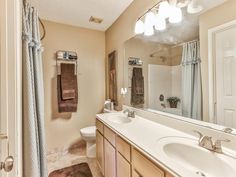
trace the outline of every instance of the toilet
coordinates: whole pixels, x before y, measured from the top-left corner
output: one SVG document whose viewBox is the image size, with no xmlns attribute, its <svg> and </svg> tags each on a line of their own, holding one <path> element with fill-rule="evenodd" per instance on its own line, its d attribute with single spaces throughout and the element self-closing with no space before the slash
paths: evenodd
<svg viewBox="0 0 236 177">
<path fill-rule="evenodd" d="M 82 137 L 82 139 L 86 141 L 86 153 L 87 157 L 91 158 L 95 158 L 96 156 L 96 128 L 95 126 L 90 126 L 92 127 L 87 127 L 80 129 L 80 133 Z"/>
</svg>

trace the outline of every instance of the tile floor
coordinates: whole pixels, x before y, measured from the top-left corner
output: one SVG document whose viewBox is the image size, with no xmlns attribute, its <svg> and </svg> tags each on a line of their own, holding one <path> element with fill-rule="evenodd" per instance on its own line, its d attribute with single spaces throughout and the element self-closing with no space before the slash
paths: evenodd
<svg viewBox="0 0 236 177">
<path fill-rule="evenodd" d="M 86 162 L 88 163 L 93 175 L 93 177 L 103 177 L 96 163 L 96 159 L 87 158 L 86 156 L 86 152 L 85 147 L 84 148 L 74 149 L 62 155 L 52 158 L 48 159 L 48 169 L 49 175 L 52 171 L 56 170 L 61 169 L 66 167 L 84 162 Z"/>
</svg>

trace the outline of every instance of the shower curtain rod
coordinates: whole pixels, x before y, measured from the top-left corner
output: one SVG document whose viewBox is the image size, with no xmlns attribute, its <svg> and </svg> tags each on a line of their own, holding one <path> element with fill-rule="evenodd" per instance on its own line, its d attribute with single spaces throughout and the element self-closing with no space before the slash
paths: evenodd
<svg viewBox="0 0 236 177">
<path fill-rule="evenodd" d="M 199 39 L 195 39 L 191 41 L 188 41 L 181 43 L 175 45 L 170 48 L 174 48 L 177 47 L 182 46 L 187 43 L 192 43 L 198 41 L 199 41 Z"/>
<path fill-rule="evenodd" d="M 43 31 L 43 34 L 40 38 L 41 41 L 45 38 L 46 34 L 46 29 L 40 17 L 38 17 L 39 21 Z M 27 0 L 23 0 L 23 1 L 24 6 L 27 2 Z"/>
</svg>

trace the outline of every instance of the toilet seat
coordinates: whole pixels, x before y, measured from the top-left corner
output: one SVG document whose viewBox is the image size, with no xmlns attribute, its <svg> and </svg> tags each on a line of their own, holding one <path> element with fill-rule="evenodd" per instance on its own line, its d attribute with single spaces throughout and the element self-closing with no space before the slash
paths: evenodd
<svg viewBox="0 0 236 177">
<path fill-rule="evenodd" d="M 96 156 L 96 126 L 89 126 L 91 127 L 86 127 L 81 129 L 80 132 L 80 133 L 82 137 L 82 139 L 86 141 L 86 151 L 87 157 L 91 158 L 95 158 Z"/>
<path fill-rule="evenodd" d="M 95 137 L 96 135 L 96 126 L 89 126 L 91 127 L 82 128 L 80 131 L 82 136 L 91 137 Z"/>
</svg>

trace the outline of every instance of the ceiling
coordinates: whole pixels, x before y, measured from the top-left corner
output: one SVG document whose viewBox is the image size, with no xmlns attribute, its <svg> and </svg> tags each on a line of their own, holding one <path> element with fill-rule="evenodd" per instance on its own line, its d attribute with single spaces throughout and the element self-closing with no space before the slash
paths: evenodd
<svg viewBox="0 0 236 177">
<path fill-rule="evenodd" d="M 66 24 L 97 30 L 104 31 L 109 28 L 124 11 L 134 0 L 29 0 L 32 6 L 36 7 L 38 9 L 40 17 L 43 19 Z M 91 16 L 103 19 L 103 23 L 99 24 L 88 22 Z"/>
<path fill-rule="evenodd" d="M 199 0 L 202 5 L 204 9 L 201 13 L 197 14 L 188 14 L 186 8 L 183 9 L 183 20 L 181 23 L 177 24 L 167 24 L 167 29 L 163 31 L 155 31 L 155 35 L 148 37 L 143 35 L 138 35 L 135 37 L 146 41 L 150 41 L 159 43 L 163 44 L 174 45 L 185 42 L 195 39 L 197 39 L 199 35 L 199 16 L 209 10 L 227 1 L 228 0 Z"/>
</svg>

